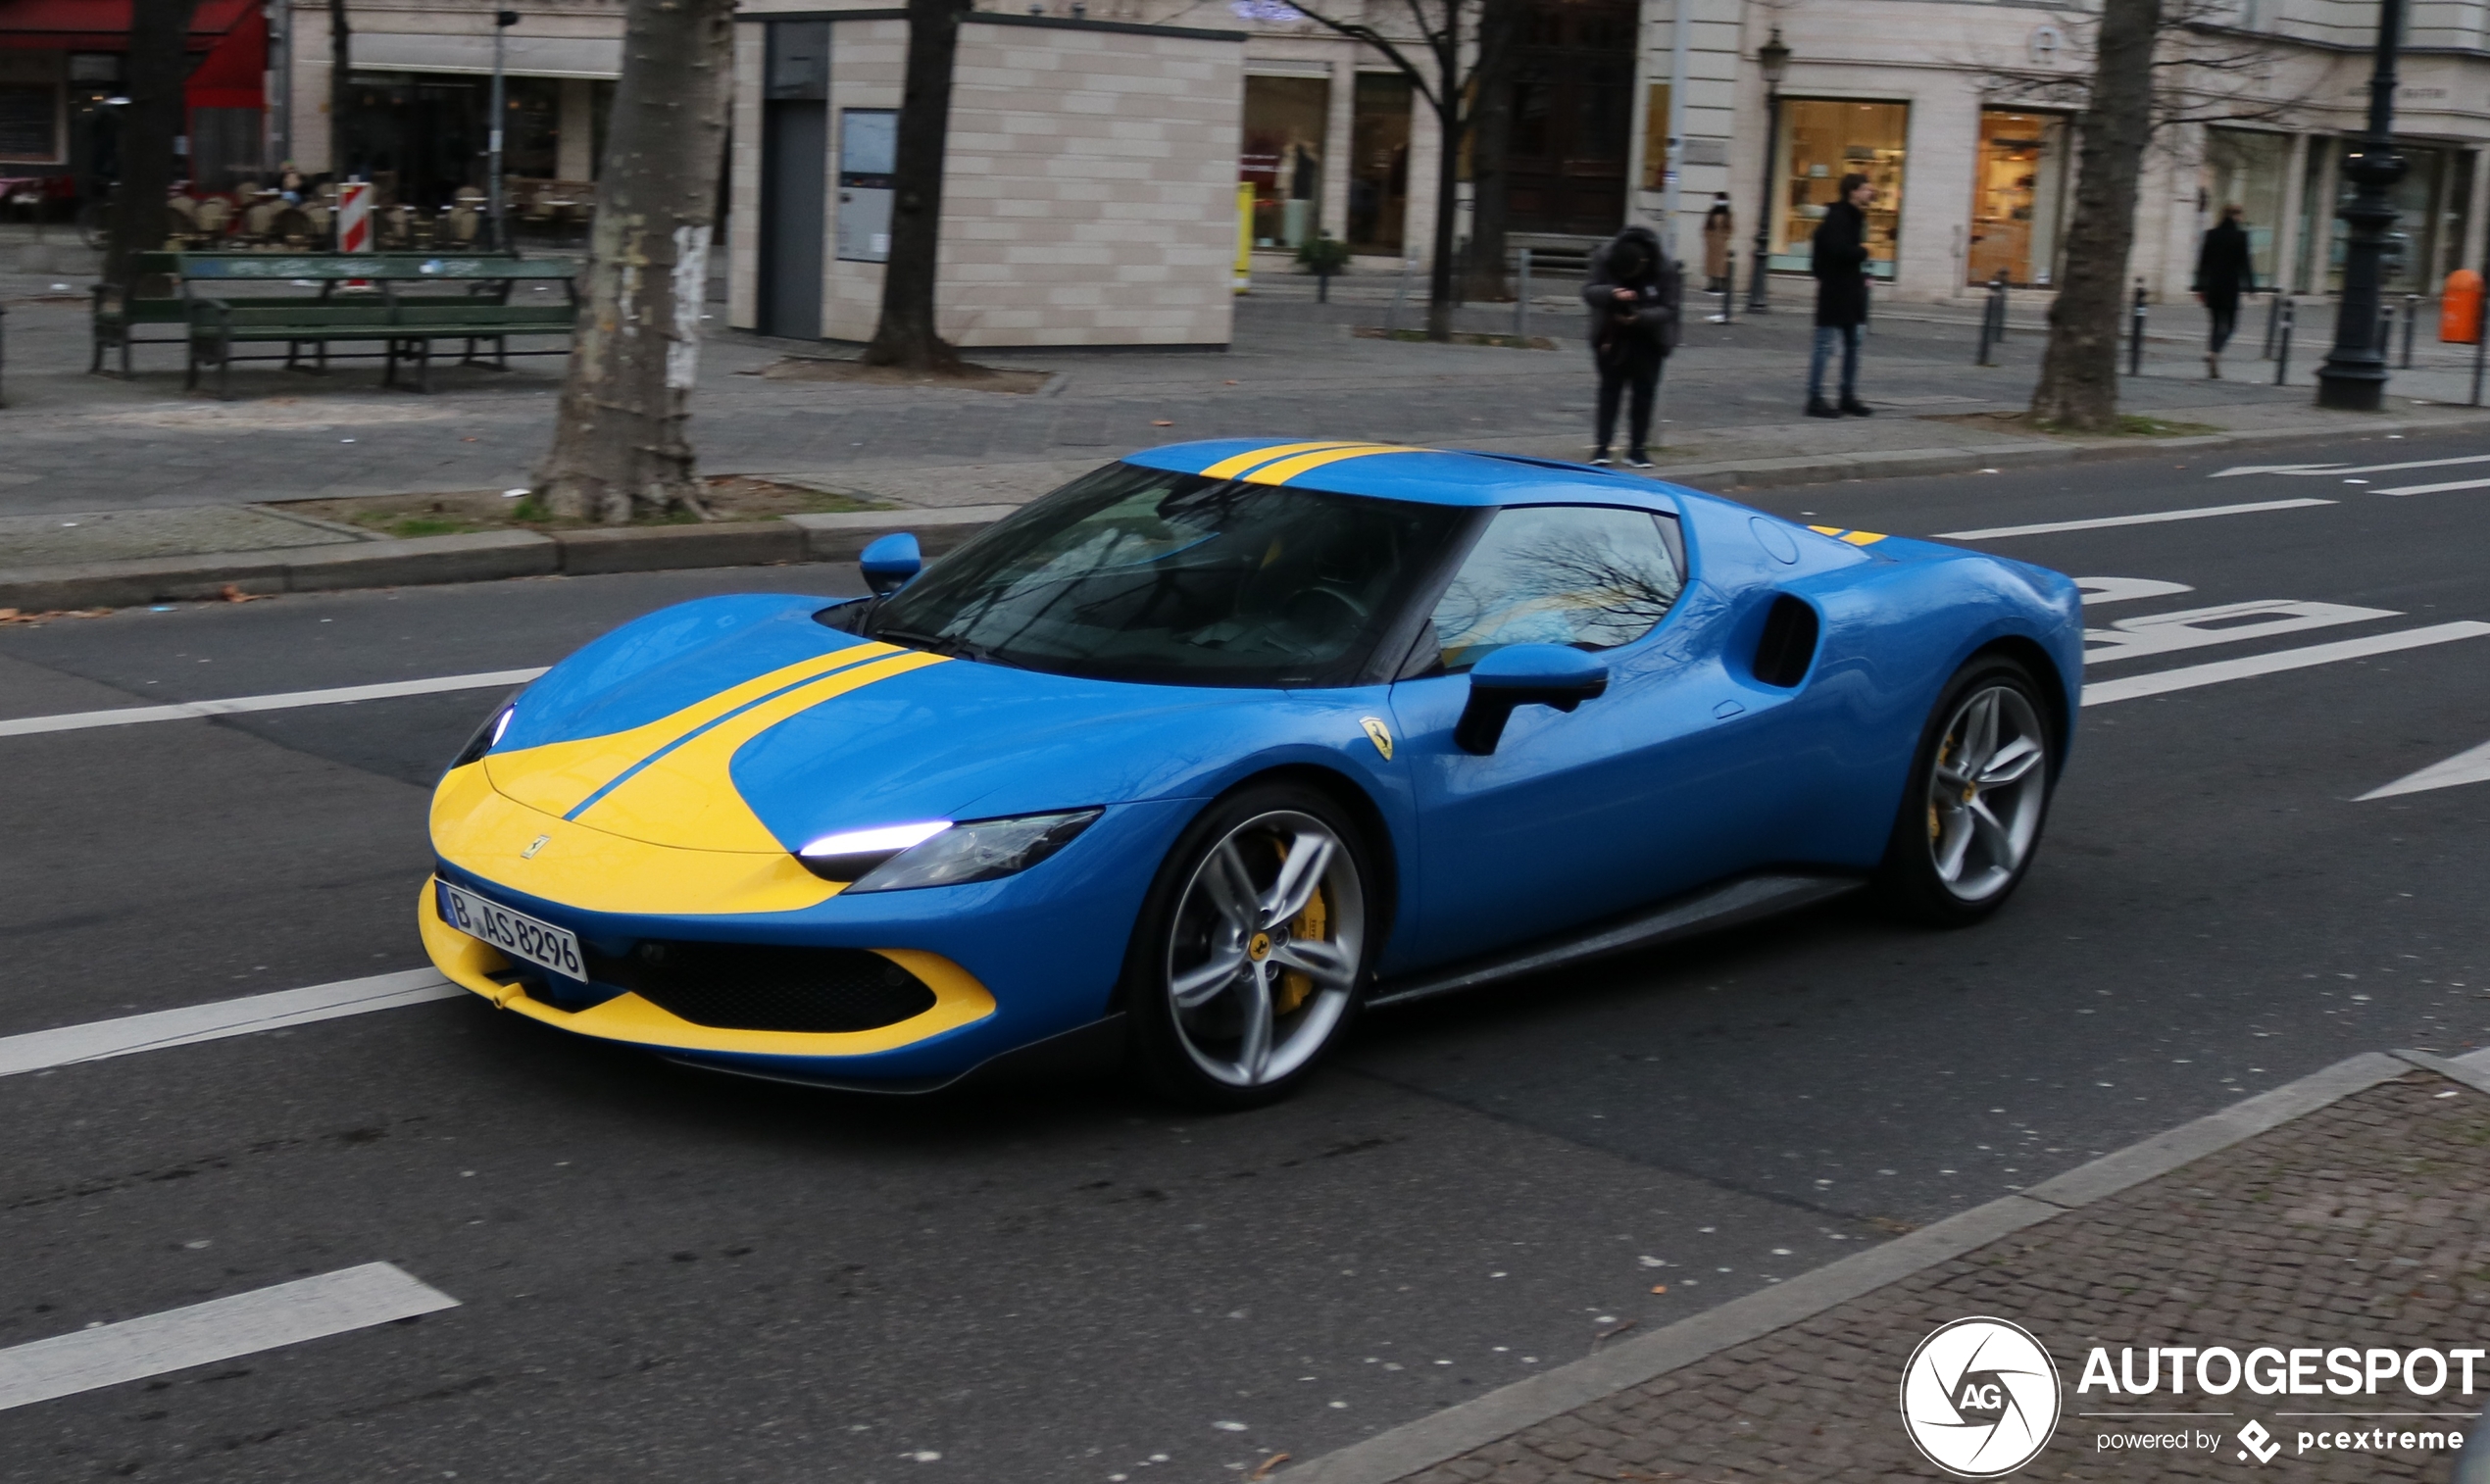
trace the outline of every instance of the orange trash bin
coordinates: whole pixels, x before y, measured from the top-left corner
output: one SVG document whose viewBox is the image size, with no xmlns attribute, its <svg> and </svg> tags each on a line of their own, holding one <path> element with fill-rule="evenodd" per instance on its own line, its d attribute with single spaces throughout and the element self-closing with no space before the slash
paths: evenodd
<svg viewBox="0 0 2490 1484">
<path fill-rule="evenodd" d="M 2440 337 L 2443 343 L 2474 344 L 2480 332 L 2483 280 L 2480 274 L 2469 269 L 2460 269 L 2447 275 L 2443 293 Z"/>
</svg>

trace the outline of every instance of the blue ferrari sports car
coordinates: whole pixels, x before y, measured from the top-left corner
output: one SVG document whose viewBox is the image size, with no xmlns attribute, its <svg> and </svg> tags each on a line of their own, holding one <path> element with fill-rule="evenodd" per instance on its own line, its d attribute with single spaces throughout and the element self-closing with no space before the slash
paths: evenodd
<svg viewBox="0 0 2490 1484">
<path fill-rule="evenodd" d="M 1567 463 L 1361 443 L 1220 440 L 1138 452 L 1032 503 L 928 566 L 906 535 L 866 551 L 869 599 L 729 595 L 640 618 L 566 659 L 492 715 L 439 783 L 429 821 L 437 866 L 419 907 L 425 947 L 443 973 L 498 1005 L 553 1025 L 723 1070 L 846 1087 L 921 1091 L 1059 1038 L 1116 1035 L 1162 1089 L 1212 1107 L 1268 1101 L 1301 1080 L 1363 1009 L 1535 973 L 1872 885 L 1899 911 L 1936 924 L 1970 923 L 1999 908 L 2030 866 L 2079 702 L 2081 625 L 2075 585 L 2053 570 L 1916 540 L 1785 521 L 1693 490 Z"/>
</svg>

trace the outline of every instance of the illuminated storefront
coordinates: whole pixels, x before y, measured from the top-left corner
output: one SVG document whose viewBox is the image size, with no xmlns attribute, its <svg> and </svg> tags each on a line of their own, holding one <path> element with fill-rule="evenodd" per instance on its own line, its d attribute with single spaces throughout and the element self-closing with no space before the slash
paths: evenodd
<svg viewBox="0 0 2490 1484">
<path fill-rule="evenodd" d="M 1985 109 L 1981 114 L 1970 224 L 1966 255 L 1967 284 L 1988 284 L 2002 276 L 2012 287 L 2048 286 L 2056 281 L 2072 173 L 2068 167 L 2070 128 L 2065 116 Z"/>
<path fill-rule="evenodd" d="M 1876 197 L 1866 213 L 1870 274 L 1891 279 L 1898 257 L 1910 104 L 1813 98 L 1783 98 L 1780 103 L 1780 152 L 1775 163 L 1771 266 L 1775 271 L 1807 272 L 1814 232 L 1836 198 L 1842 176 L 1863 173 L 1876 188 Z"/>
</svg>

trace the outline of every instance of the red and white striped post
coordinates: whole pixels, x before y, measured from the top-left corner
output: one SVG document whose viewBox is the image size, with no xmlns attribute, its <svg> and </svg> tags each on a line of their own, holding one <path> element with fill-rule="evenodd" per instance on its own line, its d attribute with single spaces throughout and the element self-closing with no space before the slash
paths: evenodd
<svg viewBox="0 0 2490 1484">
<path fill-rule="evenodd" d="M 337 250 L 342 253 L 367 253 L 374 250 L 371 222 L 372 184 L 361 181 L 349 181 L 340 186 L 336 223 Z M 370 286 L 370 280 L 348 280 L 347 287 L 363 288 Z"/>
</svg>

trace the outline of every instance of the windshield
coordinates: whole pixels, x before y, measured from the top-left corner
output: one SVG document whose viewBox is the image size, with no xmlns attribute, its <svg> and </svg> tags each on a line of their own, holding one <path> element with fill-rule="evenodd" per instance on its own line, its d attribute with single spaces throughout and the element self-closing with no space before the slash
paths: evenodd
<svg viewBox="0 0 2490 1484">
<path fill-rule="evenodd" d="M 1207 685 L 1313 685 L 1352 683 L 1377 644 L 1476 514 L 1468 510 L 1209 478 L 1119 463 L 1033 503 L 929 568 L 864 620 L 872 636 L 1026 668 L 1108 678 Z"/>
</svg>

